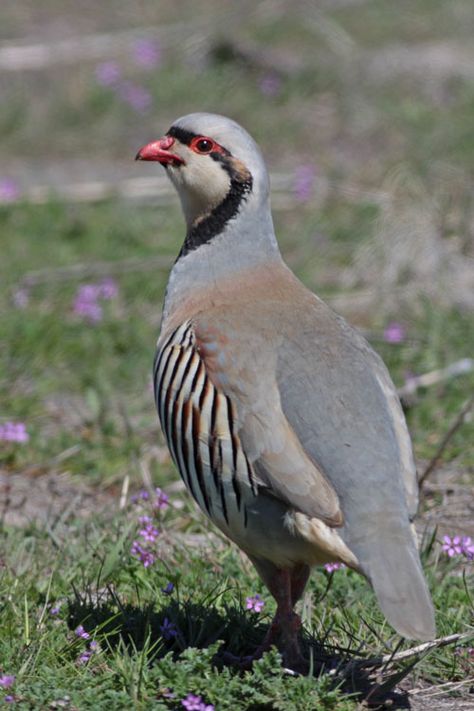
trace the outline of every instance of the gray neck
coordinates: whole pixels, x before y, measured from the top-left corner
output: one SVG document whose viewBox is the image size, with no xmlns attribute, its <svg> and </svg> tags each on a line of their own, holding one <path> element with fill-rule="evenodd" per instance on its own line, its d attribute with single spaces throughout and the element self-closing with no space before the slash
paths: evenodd
<svg viewBox="0 0 474 711">
<path fill-rule="evenodd" d="M 251 198 L 242 204 L 237 216 L 229 221 L 221 232 L 213 237 L 210 241 L 189 252 L 177 260 L 171 271 L 165 297 L 162 324 L 164 324 L 169 314 L 194 292 L 200 288 L 214 288 L 221 282 L 241 271 L 274 261 L 282 261 L 274 231 L 269 201 L 267 198 L 263 204 Z"/>
</svg>

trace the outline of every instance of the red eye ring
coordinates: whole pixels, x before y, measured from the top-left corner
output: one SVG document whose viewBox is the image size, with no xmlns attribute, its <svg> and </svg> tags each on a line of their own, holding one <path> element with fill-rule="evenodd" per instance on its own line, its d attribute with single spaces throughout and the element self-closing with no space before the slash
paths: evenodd
<svg viewBox="0 0 474 711">
<path fill-rule="evenodd" d="M 193 138 L 190 144 L 190 148 L 197 153 L 204 154 L 209 154 L 216 151 L 221 152 L 220 146 L 211 139 L 207 137 L 199 136 Z"/>
</svg>

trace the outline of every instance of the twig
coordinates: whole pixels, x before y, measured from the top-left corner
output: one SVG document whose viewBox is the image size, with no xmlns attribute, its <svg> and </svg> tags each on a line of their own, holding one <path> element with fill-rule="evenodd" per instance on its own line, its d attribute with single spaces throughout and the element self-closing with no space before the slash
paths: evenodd
<svg viewBox="0 0 474 711">
<path fill-rule="evenodd" d="M 54 198 L 75 203 L 92 203 L 115 197 L 130 200 L 152 200 L 153 204 L 167 205 L 176 201 L 175 193 L 170 183 L 163 177 L 140 177 L 124 178 L 113 180 L 93 180 L 62 184 L 46 184 L 32 185 L 26 188 L 7 204 L 24 201 L 34 204 L 47 204 Z M 271 173 L 272 202 L 274 207 L 281 210 L 294 208 L 299 205 L 293 194 L 294 176 L 290 173 Z M 327 186 L 348 200 L 356 202 L 364 200 L 381 205 L 389 199 L 388 193 L 381 191 L 366 191 L 357 186 L 334 180 L 327 180 Z"/>
<path fill-rule="evenodd" d="M 468 640 L 474 636 L 474 633 L 465 633 L 463 634 L 455 634 L 433 640 L 397 653 L 393 653 L 371 658 L 355 660 L 350 662 L 344 671 L 345 675 L 356 667 L 376 667 L 391 663 L 410 659 L 425 653 L 433 649 Z"/>
<path fill-rule="evenodd" d="M 454 435 L 464 422 L 467 415 L 474 405 L 474 396 L 473 394 L 460 410 L 453 423 L 442 440 L 437 450 L 422 474 L 419 479 L 419 489 L 421 490 L 424 482 L 437 465 L 440 458 L 443 452 Z"/>
<path fill-rule="evenodd" d="M 437 685 L 433 688 L 417 688 L 408 690 L 408 695 L 414 695 L 423 694 L 426 698 L 430 698 L 447 692 L 456 690 L 461 687 L 473 683 L 473 678 L 469 678 L 464 680 L 453 682 L 448 682 L 441 684 Z"/>
<path fill-rule="evenodd" d="M 126 474 L 123 481 L 121 491 L 119 503 L 119 509 L 122 511 L 126 507 L 130 481 L 130 477 L 129 474 Z"/>
<path fill-rule="evenodd" d="M 474 368 L 474 359 L 470 358 L 465 358 L 451 364 L 444 368 L 435 370 L 422 375 L 413 377 L 402 387 L 398 391 L 399 397 L 406 397 L 412 395 L 421 387 L 428 387 L 453 377 L 471 372 Z"/>
<path fill-rule="evenodd" d="M 10 42 L 0 44 L 0 70 L 7 71 L 41 70 L 56 64 L 75 63 L 79 60 L 100 60 L 110 56 L 115 57 L 120 50 L 127 50 L 134 41 L 143 37 L 159 37 L 161 45 L 173 44 L 180 37 L 188 37 L 191 30 L 196 31 L 196 23 L 179 22 L 166 25 L 146 27 L 109 33 L 95 34 L 32 44 L 21 44 Z M 201 33 L 205 28 L 198 28 Z"/>
<path fill-rule="evenodd" d="M 114 261 L 96 261 L 92 263 L 81 263 L 69 266 L 54 268 L 49 268 L 28 272 L 20 279 L 19 287 L 31 287 L 45 283 L 68 281 L 72 279 L 81 279 L 89 277 L 97 277 L 132 272 L 147 271 L 157 269 L 169 269 L 172 264 L 172 257 L 159 256 L 145 258 L 132 258 Z"/>
</svg>

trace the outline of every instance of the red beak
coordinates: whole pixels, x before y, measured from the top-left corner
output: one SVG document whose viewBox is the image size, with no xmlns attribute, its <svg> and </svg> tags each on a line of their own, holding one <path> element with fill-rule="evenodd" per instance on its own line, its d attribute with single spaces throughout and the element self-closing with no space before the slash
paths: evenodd
<svg viewBox="0 0 474 711">
<path fill-rule="evenodd" d="M 154 141 L 142 147 L 138 152 L 135 158 L 137 160 L 152 161 L 156 161 L 163 165 L 171 164 L 178 165 L 185 163 L 183 159 L 169 150 L 176 140 L 170 136 L 166 136 L 157 141 Z"/>
</svg>

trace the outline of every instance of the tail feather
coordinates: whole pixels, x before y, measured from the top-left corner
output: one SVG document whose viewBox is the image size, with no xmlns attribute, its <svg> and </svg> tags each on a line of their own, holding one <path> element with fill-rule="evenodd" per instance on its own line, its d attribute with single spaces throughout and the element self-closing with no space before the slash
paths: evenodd
<svg viewBox="0 0 474 711">
<path fill-rule="evenodd" d="M 421 566 L 418 552 L 408 531 L 406 536 L 399 534 L 388 541 L 378 541 L 366 548 L 364 558 L 361 562 L 361 567 L 369 579 L 373 587 L 382 611 L 393 627 L 404 637 L 424 641 L 432 640 L 436 635 L 433 604 Z"/>
</svg>

